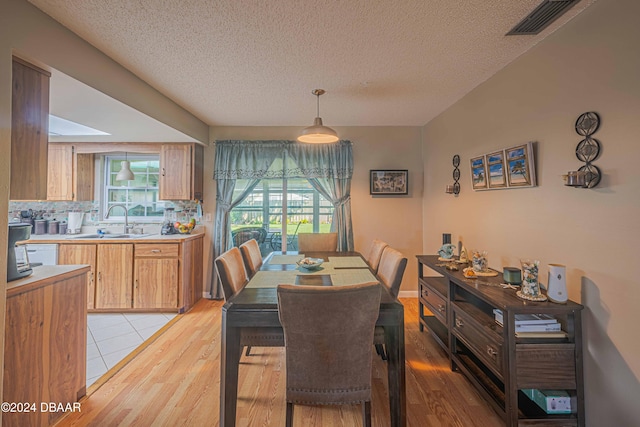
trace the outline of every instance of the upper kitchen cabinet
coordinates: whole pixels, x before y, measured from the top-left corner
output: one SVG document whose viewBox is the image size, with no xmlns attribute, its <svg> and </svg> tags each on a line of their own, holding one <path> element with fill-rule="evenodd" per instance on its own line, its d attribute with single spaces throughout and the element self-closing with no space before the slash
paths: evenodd
<svg viewBox="0 0 640 427">
<path fill-rule="evenodd" d="M 94 167 L 94 155 L 89 153 L 77 154 L 74 144 L 54 143 L 50 143 L 48 150 L 48 169 L 47 200 L 56 201 L 89 201 L 93 200 Z"/>
<path fill-rule="evenodd" d="M 47 196 L 47 174 L 41 172 L 47 170 L 48 152 L 49 90 L 50 73 L 13 56 L 12 75 L 12 112 L 11 135 L 11 167 L 10 200 L 45 200 Z"/>
<path fill-rule="evenodd" d="M 198 144 L 163 144 L 161 148 L 160 159 L 160 172 L 159 195 L 160 199 L 165 200 L 202 200 L 203 194 L 203 146 Z"/>
</svg>

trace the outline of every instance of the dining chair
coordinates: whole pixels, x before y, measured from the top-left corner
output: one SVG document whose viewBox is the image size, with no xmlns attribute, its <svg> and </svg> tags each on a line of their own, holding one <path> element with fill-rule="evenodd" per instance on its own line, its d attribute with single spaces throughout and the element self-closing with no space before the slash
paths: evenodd
<svg viewBox="0 0 640 427">
<path fill-rule="evenodd" d="M 382 253 L 378 269 L 377 275 L 381 282 L 389 291 L 393 298 L 397 298 L 405 269 L 406 269 L 407 259 L 401 252 L 389 246 L 387 246 Z M 383 360 L 387 360 L 386 350 L 384 346 L 384 329 L 381 327 L 376 327 L 374 334 L 374 343 L 377 353 Z"/>
<path fill-rule="evenodd" d="M 215 259 L 216 270 L 223 289 L 223 295 L 226 302 L 245 287 L 249 281 L 240 249 L 235 246 Z M 246 347 L 245 355 L 249 357 L 252 346 L 265 347 L 282 347 L 284 344 L 284 336 L 282 331 L 278 328 L 261 328 L 262 333 L 257 334 L 256 331 L 250 328 L 244 328 L 242 332 L 240 339 L 241 348 Z"/>
<path fill-rule="evenodd" d="M 309 252 L 335 252 L 337 249 L 337 233 L 298 233 L 298 250 L 300 253 Z"/>
<path fill-rule="evenodd" d="M 389 245 L 385 242 L 378 239 L 374 239 L 365 258 L 367 263 L 375 275 L 378 269 L 381 257 L 384 250 Z"/>
<path fill-rule="evenodd" d="M 257 240 L 252 239 L 244 243 L 239 246 L 244 262 L 245 268 L 249 277 L 249 279 L 254 276 L 257 271 L 259 270 L 263 263 L 262 255 L 260 251 L 260 247 Z"/>
<path fill-rule="evenodd" d="M 371 411 L 372 341 L 375 324 L 379 314 L 381 288 L 377 282 L 337 287 L 280 285 L 277 289 L 279 318 L 284 331 L 286 360 L 286 427 L 292 427 L 294 404 L 317 405 L 362 404 L 363 426 L 371 426 Z"/>
</svg>

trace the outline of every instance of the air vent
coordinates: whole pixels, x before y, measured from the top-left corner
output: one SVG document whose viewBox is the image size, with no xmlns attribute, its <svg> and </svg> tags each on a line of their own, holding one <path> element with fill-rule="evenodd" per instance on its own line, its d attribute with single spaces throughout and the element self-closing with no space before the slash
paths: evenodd
<svg viewBox="0 0 640 427">
<path fill-rule="evenodd" d="M 555 20 L 568 10 L 572 6 L 581 0 L 544 0 L 541 4 L 505 35 L 534 35 L 539 33 Z"/>
</svg>

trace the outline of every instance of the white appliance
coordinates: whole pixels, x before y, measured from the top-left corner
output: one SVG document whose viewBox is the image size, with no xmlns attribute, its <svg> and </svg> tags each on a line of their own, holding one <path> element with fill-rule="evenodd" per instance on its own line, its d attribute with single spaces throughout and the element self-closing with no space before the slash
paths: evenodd
<svg viewBox="0 0 640 427">
<path fill-rule="evenodd" d="M 68 215 L 68 231 L 67 229 L 68 234 L 76 234 L 80 233 L 84 216 L 84 212 L 69 212 Z"/>
<path fill-rule="evenodd" d="M 566 269 L 565 265 L 557 264 L 549 264 L 548 286 L 547 293 L 549 300 L 556 303 L 566 303 L 568 299 L 566 283 Z"/>
<path fill-rule="evenodd" d="M 27 244 L 27 254 L 29 262 L 32 266 L 40 264 L 45 265 L 57 265 L 58 244 Z"/>
</svg>

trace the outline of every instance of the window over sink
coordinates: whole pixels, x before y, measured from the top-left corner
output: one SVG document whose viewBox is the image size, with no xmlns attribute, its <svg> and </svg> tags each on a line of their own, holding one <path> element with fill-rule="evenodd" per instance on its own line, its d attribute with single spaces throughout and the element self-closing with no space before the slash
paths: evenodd
<svg viewBox="0 0 640 427">
<path fill-rule="evenodd" d="M 111 155 L 105 156 L 104 190 L 101 216 L 103 219 L 110 206 L 117 204 L 124 204 L 127 209 L 129 221 L 148 222 L 162 222 L 166 202 L 159 199 L 159 155 L 126 155 Z M 130 167 L 134 175 L 135 179 L 131 181 L 116 181 L 116 175 L 121 169 L 121 162 L 127 159 L 130 163 Z M 124 211 L 115 207 L 109 215 L 109 219 L 116 221 L 124 221 Z"/>
</svg>

